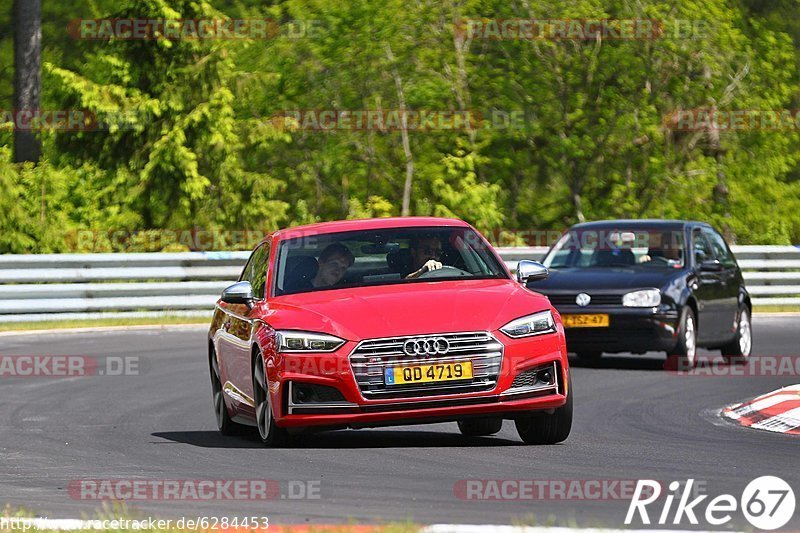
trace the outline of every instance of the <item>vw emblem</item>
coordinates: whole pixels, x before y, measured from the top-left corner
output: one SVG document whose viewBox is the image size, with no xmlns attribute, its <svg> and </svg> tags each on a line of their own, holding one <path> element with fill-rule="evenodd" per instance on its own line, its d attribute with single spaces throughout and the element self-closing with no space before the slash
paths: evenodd
<svg viewBox="0 0 800 533">
<path fill-rule="evenodd" d="M 432 337 L 423 339 L 410 339 L 406 341 L 403 346 L 403 350 L 405 354 L 410 355 L 424 356 L 440 355 L 448 353 L 450 346 L 448 340 L 443 337 Z"/>
<path fill-rule="evenodd" d="M 584 307 L 590 304 L 591 298 L 588 294 L 584 293 L 579 293 L 581 294 L 578 294 L 575 301 L 578 306 L 583 307 Z"/>
</svg>

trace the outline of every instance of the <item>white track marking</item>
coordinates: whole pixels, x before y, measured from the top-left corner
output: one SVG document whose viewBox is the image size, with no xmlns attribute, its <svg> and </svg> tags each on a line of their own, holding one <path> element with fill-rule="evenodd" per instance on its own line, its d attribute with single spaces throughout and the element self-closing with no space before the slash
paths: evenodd
<svg viewBox="0 0 800 533">
<path fill-rule="evenodd" d="M 758 429 L 762 429 L 770 431 L 783 433 L 790 430 L 800 427 L 800 407 L 791 410 L 756 423 L 749 426 Z"/>
</svg>

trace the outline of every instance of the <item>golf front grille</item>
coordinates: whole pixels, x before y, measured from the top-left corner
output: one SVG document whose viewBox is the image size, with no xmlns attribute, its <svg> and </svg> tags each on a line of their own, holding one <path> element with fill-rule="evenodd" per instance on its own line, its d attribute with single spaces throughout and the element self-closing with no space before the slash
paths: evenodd
<svg viewBox="0 0 800 533">
<path fill-rule="evenodd" d="M 350 364 L 361 393 L 366 399 L 401 398 L 483 391 L 495 388 L 502 363 L 503 345 L 488 332 L 429 334 L 366 340 L 359 343 L 350 355 Z M 386 368 L 414 366 L 423 364 L 452 363 L 472 362 L 472 378 L 463 380 L 396 385 L 386 385 L 385 380 Z M 419 353 L 407 354 L 416 347 Z"/>
<path fill-rule="evenodd" d="M 622 294 L 589 294 L 590 300 L 587 307 L 608 306 L 620 306 L 622 303 Z M 577 306 L 576 300 L 578 292 L 570 294 L 546 294 L 550 300 L 553 306 L 557 307 L 562 306 Z"/>
</svg>

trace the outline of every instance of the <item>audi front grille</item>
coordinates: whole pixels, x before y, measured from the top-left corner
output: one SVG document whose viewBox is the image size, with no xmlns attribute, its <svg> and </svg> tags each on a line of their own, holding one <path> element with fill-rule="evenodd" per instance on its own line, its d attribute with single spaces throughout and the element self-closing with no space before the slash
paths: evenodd
<svg viewBox="0 0 800 533">
<path fill-rule="evenodd" d="M 488 332 L 467 332 L 408 336 L 365 340 L 360 342 L 350 355 L 350 363 L 362 396 L 367 399 L 404 398 L 491 390 L 496 386 L 502 363 L 504 345 Z M 451 363 L 455 362 L 472 362 L 473 377 L 467 380 L 399 385 L 386 385 L 385 379 L 386 368 L 436 363 Z"/>
</svg>

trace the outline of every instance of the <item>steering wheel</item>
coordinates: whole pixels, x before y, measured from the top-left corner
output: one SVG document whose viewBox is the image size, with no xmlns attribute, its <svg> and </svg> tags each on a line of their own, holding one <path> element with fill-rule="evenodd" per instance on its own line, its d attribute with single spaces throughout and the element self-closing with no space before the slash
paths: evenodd
<svg viewBox="0 0 800 533">
<path fill-rule="evenodd" d="M 443 265 L 441 269 L 433 270 L 429 270 L 419 275 L 417 279 L 424 278 L 464 277 L 473 275 L 468 272 L 459 268 L 447 265 Z"/>
</svg>

